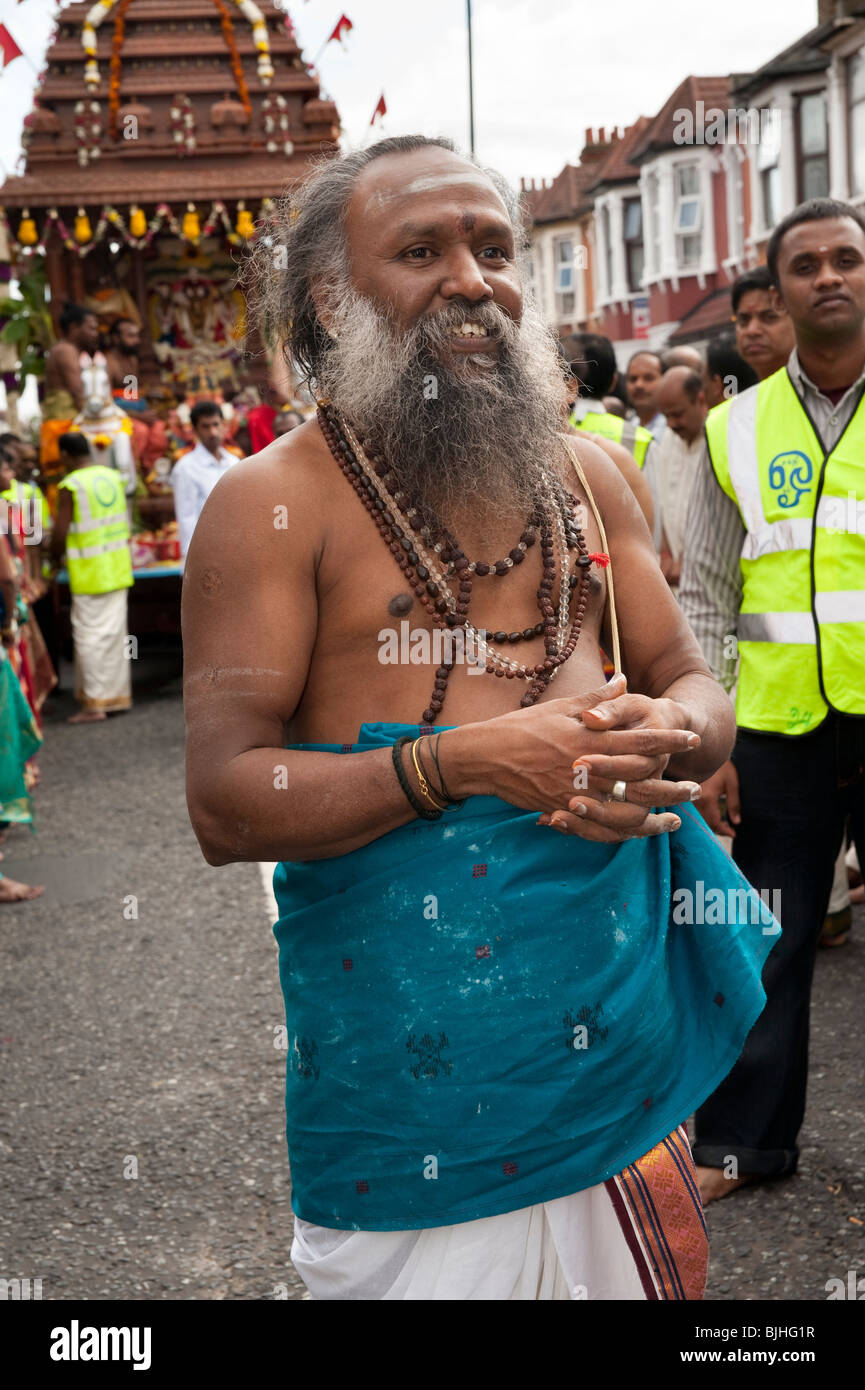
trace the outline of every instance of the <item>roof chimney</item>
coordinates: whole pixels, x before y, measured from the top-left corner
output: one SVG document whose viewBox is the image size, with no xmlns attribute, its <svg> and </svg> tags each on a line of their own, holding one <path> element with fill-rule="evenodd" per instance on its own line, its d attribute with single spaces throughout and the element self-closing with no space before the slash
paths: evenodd
<svg viewBox="0 0 865 1390">
<path fill-rule="evenodd" d="M 862 9 L 861 0 L 818 0 L 818 23 L 822 24 L 838 19 L 851 18 L 857 15 Z"/>
</svg>

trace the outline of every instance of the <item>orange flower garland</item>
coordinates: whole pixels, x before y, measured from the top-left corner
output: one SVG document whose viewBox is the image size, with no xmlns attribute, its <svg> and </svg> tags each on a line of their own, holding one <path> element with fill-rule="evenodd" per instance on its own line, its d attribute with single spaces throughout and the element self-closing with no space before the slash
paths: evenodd
<svg viewBox="0 0 865 1390">
<path fill-rule="evenodd" d="M 251 119 L 252 109 L 243 69 L 236 42 L 231 17 L 224 0 L 212 0 L 220 14 L 222 31 L 231 57 L 231 64 L 239 96 L 247 116 Z"/>
<path fill-rule="evenodd" d="M 110 64 L 109 93 L 109 130 L 111 138 L 116 141 L 119 137 L 117 121 L 120 95 L 121 53 L 125 33 L 124 14 L 131 0 L 120 0 L 115 17 Z"/>
</svg>

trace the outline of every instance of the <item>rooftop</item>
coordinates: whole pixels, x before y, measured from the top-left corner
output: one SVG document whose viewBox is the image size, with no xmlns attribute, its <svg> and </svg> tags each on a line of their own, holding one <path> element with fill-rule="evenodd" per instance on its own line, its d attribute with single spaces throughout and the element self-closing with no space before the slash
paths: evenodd
<svg viewBox="0 0 865 1390">
<path fill-rule="evenodd" d="M 640 139 L 636 142 L 631 152 L 632 163 L 638 164 L 651 155 L 676 146 L 675 132 L 683 111 L 696 112 L 697 101 L 703 102 L 703 109 L 706 113 L 711 109 L 727 110 L 729 95 L 729 81 L 727 77 L 701 77 L 692 75 L 685 78 L 667 100 L 655 117 L 650 120 Z"/>
<path fill-rule="evenodd" d="M 151 207 L 163 200 L 181 206 L 188 200 L 258 198 L 277 195 L 303 175 L 312 156 L 337 147 L 340 117 L 333 102 L 321 100 L 318 80 L 304 61 L 289 19 L 271 0 L 255 0 L 265 23 L 264 47 L 241 10 L 223 0 L 116 0 L 96 28 L 95 52 L 88 55 L 81 40 L 91 0 L 78 0 L 60 12 L 31 115 L 25 122 L 26 167 L 0 187 L 0 199 L 7 208 L 134 202 Z"/>
</svg>

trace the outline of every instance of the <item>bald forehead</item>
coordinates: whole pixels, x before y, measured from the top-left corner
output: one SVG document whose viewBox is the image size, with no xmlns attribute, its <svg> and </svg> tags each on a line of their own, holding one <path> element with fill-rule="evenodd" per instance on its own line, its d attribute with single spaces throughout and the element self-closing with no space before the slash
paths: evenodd
<svg viewBox="0 0 865 1390">
<path fill-rule="evenodd" d="M 444 149 L 428 147 L 417 151 L 385 155 L 372 162 L 358 177 L 350 205 L 350 212 L 363 208 L 367 213 L 379 211 L 391 216 L 408 209 L 411 204 L 424 198 L 429 204 L 437 199 L 442 201 L 492 205 L 499 212 L 506 211 L 503 201 L 487 175 L 463 158 Z"/>
<path fill-rule="evenodd" d="M 690 367 L 680 365 L 672 367 L 664 374 L 659 392 L 659 399 L 674 399 L 684 392 L 686 382 L 695 374 Z"/>
</svg>

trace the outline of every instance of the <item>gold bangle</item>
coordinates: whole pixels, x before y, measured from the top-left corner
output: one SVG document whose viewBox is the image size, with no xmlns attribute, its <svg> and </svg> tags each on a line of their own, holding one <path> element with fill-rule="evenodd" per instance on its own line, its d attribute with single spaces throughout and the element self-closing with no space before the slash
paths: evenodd
<svg viewBox="0 0 865 1390">
<path fill-rule="evenodd" d="M 446 806 L 435 798 L 432 793 L 426 778 L 420 766 L 416 750 L 420 741 L 420 737 L 411 744 L 411 757 L 418 780 L 420 790 L 422 795 L 438 810 L 445 810 Z"/>
</svg>

